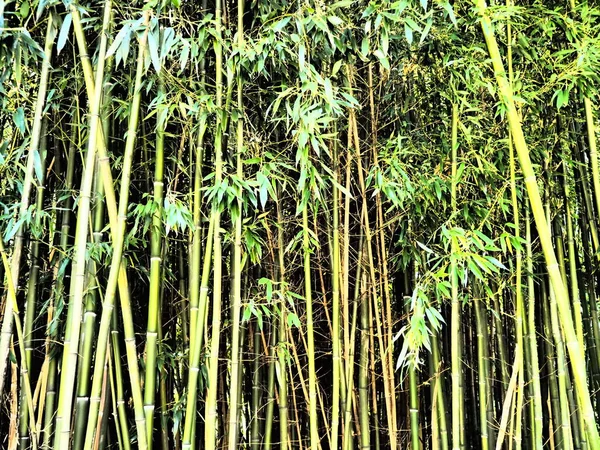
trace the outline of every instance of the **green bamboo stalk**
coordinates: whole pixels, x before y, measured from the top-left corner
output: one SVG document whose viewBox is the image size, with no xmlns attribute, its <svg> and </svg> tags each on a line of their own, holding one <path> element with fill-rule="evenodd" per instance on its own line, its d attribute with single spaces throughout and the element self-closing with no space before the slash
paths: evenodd
<svg viewBox="0 0 600 450">
<path fill-rule="evenodd" d="M 83 325 L 78 363 L 78 373 L 76 387 L 76 400 L 74 412 L 75 418 L 73 446 L 73 450 L 81 450 L 83 447 L 89 407 L 89 402 L 91 370 L 96 322 L 96 307 L 100 299 L 98 293 L 99 286 L 97 268 L 95 262 L 92 259 L 88 260 L 86 291 L 84 298 L 85 310 L 83 320 Z M 102 230 L 104 226 L 104 215 L 103 186 L 101 181 L 96 177 L 95 200 L 93 206 L 93 241 L 98 246 L 102 241 Z"/>
<path fill-rule="evenodd" d="M 44 56 L 39 79 L 37 83 L 38 89 L 28 151 L 27 161 L 24 176 L 18 218 L 26 217 L 29 207 L 32 188 L 35 182 L 34 175 L 35 160 L 40 156 L 40 145 L 43 119 L 47 93 L 52 51 L 57 32 L 54 22 L 54 14 L 50 12 L 48 18 L 44 48 Z M 0 330 L 0 394 L 2 394 L 7 366 L 13 323 L 13 303 L 7 300 L 4 307 L 2 326 Z M 20 224 L 14 237 L 14 241 L 10 264 L 13 284 L 18 290 L 22 253 L 25 240 L 24 225 Z"/>
<path fill-rule="evenodd" d="M 91 111 L 87 153 L 81 188 L 76 226 L 75 243 L 75 255 L 73 263 L 70 291 L 70 299 L 65 333 L 62 368 L 59 391 L 58 409 L 56 423 L 55 447 L 67 450 L 70 448 L 72 403 L 80 336 L 80 331 L 86 270 L 86 256 L 88 232 L 87 222 L 90 210 L 90 200 L 95 166 L 97 141 L 101 131 L 99 118 L 102 94 L 102 90 L 97 88 L 90 106 Z M 99 59 L 96 74 L 96 85 L 99 86 L 104 78 L 104 56 L 106 52 L 107 42 L 106 32 L 108 28 L 111 9 L 111 0 L 106 0 L 104 6 L 103 31 L 100 44 Z"/>
<path fill-rule="evenodd" d="M 552 440 L 555 441 L 556 447 L 561 450 L 563 445 L 563 439 L 560 427 L 557 431 L 557 427 L 561 422 L 561 408 L 558 384 L 555 350 L 553 343 L 552 328 L 550 315 L 549 296 L 546 283 L 543 279 L 541 283 L 540 296 L 542 303 L 543 322 L 545 355 L 547 360 L 546 364 L 548 369 L 549 387 L 549 412 L 548 417 L 552 424 Z"/>
<path fill-rule="evenodd" d="M 485 313 L 482 307 L 482 299 L 477 296 L 474 300 L 474 306 L 476 321 L 477 345 L 477 363 L 479 391 L 479 409 L 481 449 L 485 450 L 489 449 L 488 418 L 488 407 L 487 403 L 488 397 L 488 384 L 486 368 L 485 353 L 484 348 L 488 346 L 486 329 L 487 325 L 487 321 L 485 317 Z"/>
<path fill-rule="evenodd" d="M 410 361 L 408 370 L 409 380 L 409 404 L 410 428 L 411 450 L 421 450 L 420 440 L 419 413 L 419 395 L 417 373 L 416 361 Z M 410 304 L 406 304 L 406 312 L 410 314 Z"/>
<path fill-rule="evenodd" d="M 531 357 L 533 394 L 534 412 L 533 436 L 534 450 L 541 450 L 543 447 L 543 437 L 542 439 L 543 425 L 542 397 L 540 381 L 537 342 L 537 336 L 535 319 L 536 315 L 534 282 L 533 275 L 533 267 L 532 244 L 529 214 L 529 208 L 527 208 L 525 221 L 526 231 L 526 244 L 528 307 L 528 339 Z"/>
<path fill-rule="evenodd" d="M 242 198 L 237 198 L 237 212 L 234 216 L 234 247 L 233 252 L 231 305 L 232 311 L 231 344 L 231 377 L 229 395 L 229 413 L 228 448 L 233 449 L 237 448 L 238 426 L 238 418 L 239 414 L 238 407 L 239 372 L 240 326 L 240 318 L 242 305 L 241 290 L 242 255 L 242 231 L 243 209 Z M 243 180 L 242 156 L 244 144 L 244 116 L 242 70 L 239 64 L 237 76 L 237 105 L 238 109 L 237 132 L 236 173 L 239 180 Z M 243 26 L 244 0 L 238 0 L 237 5 L 238 22 L 237 27 L 237 43 L 241 57 L 244 52 L 244 31 Z"/>
<path fill-rule="evenodd" d="M 460 450 L 460 430 L 463 425 L 461 413 L 460 388 L 460 367 L 461 363 L 459 339 L 460 327 L 460 307 L 458 291 L 458 271 L 456 257 L 457 256 L 451 256 L 451 266 L 450 270 L 451 278 L 451 365 L 452 391 L 452 450 Z M 451 142 L 452 162 L 452 188 L 451 199 L 453 212 L 456 210 L 456 182 L 458 139 L 458 105 L 454 103 L 452 111 L 452 138 Z M 459 252 L 453 239 L 452 246 L 452 251 L 453 255 Z"/>
<path fill-rule="evenodd" d="M 332 250 L 332 266 L 331 270 L 332 282 L 332 366 L 333 385 L 332 390 L 331 435 L 331 448 L 340 448 L 338 443 L 339 437 L 340 399 L 341 360 L 340 341 L 341 343 L 340 330 L 340 295 L 339 276 L 341 268 L 340 263 L 339 228 L 339 192 L 337 187 L 338 181 L 338 171 L 339 159 L 337 145 L 337 140 L 333 148 L 333 188 Z"/>
<path fill-rule="evenodd" d="M 117 315 L 117 310 L 112 314 L 111 321 L 111 344 L 110 348 L 113 356 L 115 372 L 115 380 L 116 390 L 115 388 L 116 403 L 118 414 L 118 421 L 124 450 L 130 450 L 130 437 L 125 400 L 124 395 L 123 377 L 121 365 L 121 355 Z"/>
<path fill-rule="evenodd" d="M 142 78 L 144 71 L 144 54 L 147 44 L 150 16 L 150 11 L 146 10 L 143 19 L 145 30 L 139 41 L 137 65 L 135 77 L 135 81 L 123 162 L 119 200 L 117 226 L 113 231 L 112 236 L 113 251 L 108 279 L 105 292 L 96 348 L 94 372 L 90 397 L 90 408 L 86 433 L 85 448 L 90 449 L 94 441 L 96 429 L 96 423 L 99 412 L 104 375 L 104 365 L 97 362 L 106 360 L 107 347 L 111 324 L 111 316 L 113 312 L 117 287 L 121 273 L 121 262 L 123 253 L 126 228 L 126 218 L 129 202 L 129 186 L 135 146 L 141 99 Z M 145 423 L 143 428 L 138 428 L 138 444 L 140 448 L 147 448 L 146 430 Z M 138 427 L 143 424 L 138 423 Z"/>
<path fill-rule="evenodd" d="M 279 202 L 277 200 L 276 205 L 278 225 L 277 232 L 278 258 L 279 268 L 279 280 L 282 291 L 280 306 L 280 313 L 278 323 L 279 328 L 277 353 L 278 375 L 279 410 L 280 450 L 287 450 L 288 446 L 288 417 L 289 413 L 288 408 L 288 392 L 286 368 L 288 355 L 286 346 L 287 344 L 287 320 L 286 277 L 284 257 L 284 251 L 283 219 Z"/>
<path fill-rule="evenodd" d="M 154 189 L 153 199 L 155 210 L 152 217 L 150 283 L 146 340 L 146 367 L 144 383 L 144 408 L 146 424 L 148 448 L 152 450 L 157 369 L 158 326 L 160 319 L 161 290 L 163 244 L 163 225 L 164 155 L 165 130 L 167 126 L 166 120 L 158 119 L 156 127 L 155 158 L 155 168 L 153 185 Z M 165 95 L 164 76 L 159 72 L 158 90 L 157 97 L 162 100 Z M 157 110 L 163 105 L 158 104 Z"/>
<path fill-rule="evenodd" d="M 213 284 L 212 323 L 210 351 L 207 363 L 208 369 L 208 386 L 205 403 L 205 449 L 210 450 L 215 450 L 217 445 L 217 420 L 218 416 L 217 407 L 218 375 L 219 352 L 221 325 L 222 279 L 222 263 L 221 224 L 221 207 L 214 201 L 211 215 L 214 222 L 213 243 L 214 262 L 213 275 L 214 282 Z M 223 173 L 222 161 L 224 122 L 225 111 L 221 110 L 223 106 L 222 91 L 223 75 L 222 70 L 223 62 L 222 33 L 222 0 L 216 0 L 215 13 L 215 73 L 216 98 L 215 102 L 217 110 L 216 119 L 216 126 L 214 139 L 215 155 L 215 186 L 219 186 L 222 181 Z"/>
<path fill-rule="evenodd" d="M 262 353 L 260 349 L 261 347 L 261 331 L 257 323 L 255 323 L 253 337 L 253 356 L 252 379 L 251 399 L 250 422 L 250 446 L 251 450 L 259 450 L 261 443 L 260 433 L 261 429 L 261 412 L 262 382 L 261 357 Z"/>
<path fill-rule="evenodd" d="M 201 345 L 203 337 L 201 329 L 197 329 L 197 324 L 203 324 L 204 322 L 198 320 L 200 299 L 202 295 L 200 286 L 201 282 L 202 234 L 201 212 L 202 204 L 202 172 L 204 153 L 204 137 L 207 125 L 205 113 L 201 112 L 195 150 L 195 167 L 194 180 L 193 207 L 194 227 L 192 235 L 190 275 L 189 280 L 189 312 L 190 328 L 189 333 L 191 345 L 190 348 L 190 365 L 193 352 L 191 349 L 195 344 Z M 208 233 L 207 242 L 210 240 L 212 235 Z M 203 66 L 204 62 L 202 59 L 201 63 Z"/>
<path fill-rule="evenodd" d="M 565 216 L 567 231 L 567 247 L 569 267 L 569 273 L 571 292 L 571 296 L 573 300 L 573 304 L 575 325 L 576 332 L 581 348 L 585 349 L 581 300 L 578 283 L 577 270 L 577 263 L 578 257 L 575 248 L 575 241 L 573 225 L 573 219 L 571 209 L 571 200 L 569 180 L 569 176 L 566 164 L 563 164 L 563 188 L 565 203 Z"/>
<path fill-rule="evenodd" d="M 109 376 L 111 399 L 112 413 L 115 426 L 115 430 L 117 437 L 117 443 L 119 450 L 124 450 L 126 443 L 128 446 L 129 442 L 125 443 L 123 437 L 120 426 L 119 417 L 119 413 L 117 404 L 116 391 L 116 386 L 114 365 L 114 361 L 111 354 L 107 357 L 109 371 L 108 376 Z M 112 336 L 111 338 L 111 348 L 112 346 Z M 105 422 L 108 424 L 108 421 Z"/>
<path fill-rule="evenodd" d="M 437 420 L 441 444 L 441 450 L 448 450 L 448 436 L 444 390 L 443 377 L 440 371 L 441 369 L 441 364 L 439 344 L 439 335 L 436 331 L 432 338 L 432 358 L 433 368 L 435 375 L 435 380 L 433 384 L 432 395 L 433 399 L 431 403 L 435 402 L 435 408 L 437 412 L 436 418 Z"/>
<path fill-rule="evenodd" d="M 191 341 L 190 350 L 192 354 L 189 370 L 187 389 L 187 398 L 182 449 L 187 450 L 194 448 L 194 440 L 196 424 L 197 392 L 198 379 L 200 370 L 200 362 L 202 351 L 202 347 L 199 342 Z M 202 271 L 199 304 L 205 304 L 208 297 L 208 284 L 210 275 L 214 228 L 214 214 L 210 219 Z M 190 328 L 197 327 L 198 337 L 202 335 L 202 329 L 205 319 L 203 314 L 198 316 L 196 325 L 192 324 Z"/>
<path fill-rule="evenodd" d="M 18 341 L 18 345 L 21 358 L 20 369 L 20 374 L 23 381 L 21 388 L 24 391 L 29 414 L 29 422 L 31 437 L 31 449 L 37 450 L 38 434 L 35 421 L 33 399 L 29 375 L 29 370 L 26 358 L 26 352 L 24 342 L 24 334 L 20 319 L 16 294 L 16 289 L 14 284 L 9 261 L 4 248 L 3 240 L 0 238 L 0 253 L 6 278 L 7 292 L 8 296 L 7 301 L 12 303 L 13 319 Z"/>
<path fill-rule="evenodd" d="M 550 307 L 550 321 L 556 356 L 556 363 L 560 409 L 560 432 L 562 436 L 562 448 L 566 450 L 571 450 L 573 447 L 573 439 L 570 418 L 570 411 L 567 393 L 566 372 L 566 361 L 564 349 L 564 345 L 558 317 L 558 309 L 556 303 L 556 295 L 551 284 L 549 291 Z M 548 201 L 546 201 L 546 214 L 548 222 L 551 223 L 550 217 L 550 207 Z M 557 250 L 562 245 L 560 237 L 558 235 L 555 240 Z M 561 270 L 561 278 L 563 273 Z"/>
<path fill-rule="evenodd" d="M 317 403 L 316 380 L 313 314 L 313 306 L 312 297 L 310 256 L 311 252 L 309 235 L 308 214 L 308 205 L 305 205 L 302 214 L 303 238 L 304 294 L 306 305 L 306 329 L 309 391 L 308 395 L 309 407 L 310 437 L 310 445 L 312 449 L 317 449 L 320 444 L 317 417 Z"/>
<path fill-rule="evenodd" d="M 49 450 L 51 446 L 54 429 L 54 418 L 56 402 L 58 370 L 58 356 L 53 342 L 57 341 L 56 331 L 52 331 L 52 324 L 56 320 L 55 313 L 56 304 L 64 295 L 64 276 L 59 273 L 66 258 L 70 231 L 72 200 L 71 195 L 67 195 L 64 201 L 62 214 L 58 247 L 59 256 L 56 260 L 53 270 L 53 277 L 55 281 L 55 287 L 52 291 L 48 311 L 48 323 L 46 329 L 46 357 L 48 361 L 48 369 L 44 415 L 43 436 L 42 449 Z M 75 142 L 78 121 L 74 121 L 72 126 L 70 142 L 68 147 L 66 177 L 64 190 L 66 194 L 70 194 L 74 183 L 74 175 L 77 146 Z"/>
<path fill-rule="evenodd" d="M 268 359 L 267 399 L 266 400 L 265 425 L 264 429 L 263 448 L 266 450 L 271 450 L 272 446 L 275 402 L 275 381 L 276 359 L 274 356 L 274 350 L 276 347 L 278 336 L 277 329 L 274 325 L 271 329 Z"/>
<path fill-rule="evenodd" d="M 525 382 L 523 332 L 523 304 L 522 281 L 522 253 L 520 248 L 516 248 L 515 276 L 516 280 L 515 285 L 515 306 L 516 354 L 518 369 L 518 382 L 516 394 L 517 396 L 515 408 L 516 409 L 514 442 L 517 449 L 520 449 L 522 444 L 522 412 L 524 400 Z M 513 208 L 513 222 L 515 226 L 515 238 L 520 239 L 520 233 L 519 208 L 517 196 L 516 173 L 514 151 L 511 131 L 509 131 L 509 137 L 508 142 L 509 148 L 511 191 L 511 200 Z M 512 55 L 512 24 L 507 20 L 507 38 L 508 44 L 507 49 L 508 79 L 511 89 L 514 82 L 514 77 Z M 511 7 L 511 0 L 506 0 L 507 7 Z"/>
<path fill-rule="evenodd" d="M 352 427 L 352 409 L 358 407 L 354 390 L 355 349 L 358 315 L 360 304 L 360 297 L 363 289 L 361 280 L 363 269 L 362 264 L 356 264 L 355 288 L 352 306 L 352 314 L 350 318 L 350 328 L 348 352 L 346 368 L 347 390 L 346 397 L 347 399 L 344 414 L 344 433 L 343 446 L 344 450 L 349 450 L 353 448 Z M 359 258 L 364 258 L 363 251 L 364 239 L 361 235 L 358 252 Z M 356 428 L 360 428 L 360 418 L 358 423 Z"/>
<path fill-rule="evenodd" d="M 366 450 L 370 448 L 370 417 L 368 393 L 369 385 L 368 363 L 369 359 L 369 307 L 369 291 L 367 281 L 366 271 L 362 271 L 361 281 L 360 310 L 361 321 L 360 322 L 360 352 L 358 382 L 359 404 L 360 428 L 360 448 Z"/>
<path fill-rule="evenodd" d="M 501 97 L 507 109 L 507 115 L 515 146 L 519 159 L 541 244 L 546 263 L 547 269 L 553 288 L 558 308 L 558 313 L 564 333 L 572 367 L 578 396 L 587 430 L 590 448 L 595 449 L 600 448 L 600 438 L 596 424 L 594 411 L 587 383 L 586 366 L 584 356 L 577 339 L 573 324 L 568 292 L 563 283 L 554 251 L 549 225 L 546 221 L 535 173 L 530 159 L 528 147 L 522 130 L 520 118 L 515 105 L 512 89 L 506 78 L 501 55 L 497 44 L 490 18 L 486 13 L 486 5 L 484 0 L 476 0 L 476 5 L 479 11 L 483 33 L 488 47 Z"/>
</svg>

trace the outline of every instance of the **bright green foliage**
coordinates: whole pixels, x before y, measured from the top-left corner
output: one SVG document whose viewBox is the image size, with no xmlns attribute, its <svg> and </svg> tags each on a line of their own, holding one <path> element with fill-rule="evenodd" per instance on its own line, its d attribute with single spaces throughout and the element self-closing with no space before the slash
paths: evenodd
<svg viewBox="0 0 600 450">
<path fill-rule="evenodd" d="M 600 178 L 597 143 L 600 72 L 600 6 L 590 1 L 503 2 L 427 0 L 251 0 L 16 1 L 0 2 L 0 234 L 3 262 L 0 272 L 0 448 L 76 449 L 335 448 L 438 450 L 501 449 L 600 450 L 600 283 Z"/>
</svg>

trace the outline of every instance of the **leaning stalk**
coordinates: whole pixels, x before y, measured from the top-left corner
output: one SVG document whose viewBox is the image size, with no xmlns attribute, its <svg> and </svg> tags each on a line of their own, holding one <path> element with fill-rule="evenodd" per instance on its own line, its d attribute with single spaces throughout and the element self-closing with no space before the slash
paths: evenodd
<svg viewBox="0 0 600 450">
<path fill-rule="evenodd" d="M 145 10 L 144 17 L 144 22 L 146 29 L 139 42 L 137 65 L 133 95 L 124 155 L 118 208 L 117 225 L 112 233 L 113 251 L 108 279 L 105 292 L 96 348 L 94 372 L 90 398 L 90 408 L 86 433 L 85 448 L 91 449 L 96 429 L 96 423 L 100 409 L 104 376 L 104 365 L 99 361 L 105 361 L 111 324 L 111 316 L 113 312 L 117 287 L 121 273 L 121 268 L 125 237 L 127 212 L 129 201 L 129 186 L 134 154 L 141 98 L 142 79 L 144 71 L 144 52 L 147 44 L 148 26 L 151 12 Z M 140 448 L 147 448 L 145 421 L 136 420 L 138 428 L 138 444 Z M 101 86 L 97 81 L 96 86 Z"/>
<path fill-rule="evenodd" d="M 500 52 L 496 40 L 493 27 L 490 19 L 486 12 L 485 0 L 476 0 L 476 5 L 479 11 L 483 31 L 494 70 L 501 97 L 507 109 L 507 115 L 513 139 L 523 175 L 546 263 L 548 273 L 556 298 L 560 323 L 564 332 L 574 375 L 574 379 L 588 435 L 588 441 L 592 449 L 600 448 L 600 441 L 590 394 L 587 383 L 586 365 L 582 349 L 579 345 L 573 322 L 568 293 L 562 279 L 553 247 L 550 229 L 545 217 L 536 177 L 530 157 L 528 148 L 514 100 L 512 89 L 507 80 Z"/>
</svg>

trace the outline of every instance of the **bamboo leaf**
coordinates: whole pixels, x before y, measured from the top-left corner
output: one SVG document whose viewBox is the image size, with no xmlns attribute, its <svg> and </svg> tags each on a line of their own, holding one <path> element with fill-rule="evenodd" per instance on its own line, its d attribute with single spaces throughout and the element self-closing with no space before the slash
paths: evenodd
<svg viewBox="0 0 600 450">
<path fill-rule="evenodd" d="M 65 16 L 61 27 L 58 38 L 57 47 L 57 54 L 59 54 L 64 47 L 67 41 L 69 34 L 72 22 L 72 14 L 70 13 Z"/>
</svg>

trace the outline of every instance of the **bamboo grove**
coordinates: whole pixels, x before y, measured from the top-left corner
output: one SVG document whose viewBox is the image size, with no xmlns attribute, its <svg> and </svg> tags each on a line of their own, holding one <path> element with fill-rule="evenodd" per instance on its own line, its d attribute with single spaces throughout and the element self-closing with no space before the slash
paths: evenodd
<svg viewBox="0 0 600 450">
<path fill-rule="evenodd" d="M 600 450 L 600 175 L 596 132 L 600 107 L 600 5 L 590 0 L 418 0 L 203 0 L 93 1 L 13 0 L 0 2 L 0 320 L 0 449 L 344 449 L 481 450 L 519 449 Z"/>
</svg>

